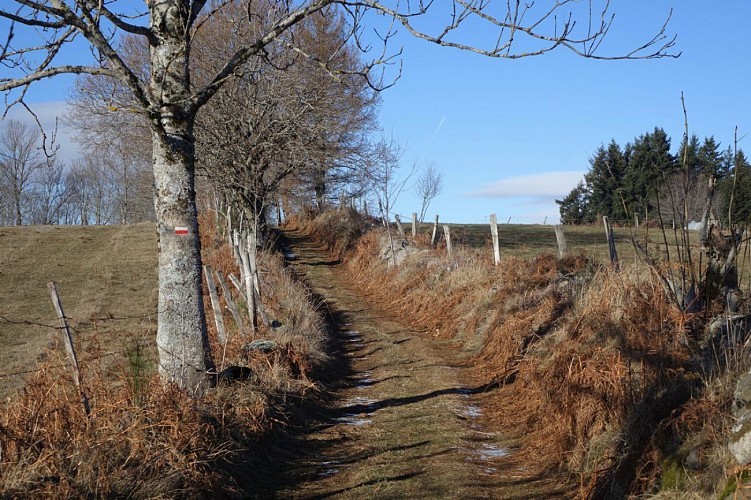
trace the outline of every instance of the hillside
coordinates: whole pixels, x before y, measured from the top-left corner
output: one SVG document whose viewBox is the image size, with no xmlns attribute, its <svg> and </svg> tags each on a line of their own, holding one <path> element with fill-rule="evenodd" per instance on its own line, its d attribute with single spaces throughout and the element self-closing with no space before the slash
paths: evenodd
<svg viewBox="0 0 751 500">
<path fill-rule="evenodd" d="M 47 286 L 48 281 L 56 281 L 66 314 L 76 332 L 85 339 L 97 332 L 102 339 L 118 337 L 115 342 L 103 342 L 110 349 L 114 349 L 131 335 L 145 336 L 154 330 L 157 294 L 156 256 L 157 252 L 156 237 L 152 223 L 123 226 L 56 226 L 0 227 L 0 397 L 5 397 L 23 383 L 23 376 L 16 373 L 32 370 L 34 362 L 54 338 L 56 321 Z"/>
</svg>

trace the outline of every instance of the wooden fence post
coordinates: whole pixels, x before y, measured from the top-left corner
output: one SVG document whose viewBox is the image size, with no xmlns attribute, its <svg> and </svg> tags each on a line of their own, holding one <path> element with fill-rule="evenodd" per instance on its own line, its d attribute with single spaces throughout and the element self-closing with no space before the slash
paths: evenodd
<svg viewBox="0 0 751 500">
<path fill-rule="evenodd" d="M 494 265 L 498 265 L 500 261 L 500 257 L 499 238 L 498 233 L 497 218 L 495 213 L 490 214 L 490 225 L 492 240 L 493 247 Z"/>
<path fill-rule="evenodd" d="M 234 274 L 230 273 L 228 276 L 230 280 L 240 295 L 240 298 L 247 303 L 247 298 L 244 290 L 242 285 L 240 281 Z"/>
<path fill-rule="evenodd" d="M 203 267 L 208 289 L 216 326 L 218 338 L 220 343 L 225 344 L 227 343 L 227 339 L 225 331 L 225 327 L 221 307 L 219 301 L 215 283 L 213 278 L 211 266 L 205 265 Z"/>
<path fill-rule="evenodd" d="M 413 239 L 417 234 L 417 213 L 413 211 L 412 216 L 412 233 Z"/>
<path fill-rule="evenodd" d="M 608 220 L 608 216 L 603 216 L 603 223 L 604 223 L 609 253 L 610 259 L 613 266 L 615 270 L 618 270 L 619 266 L 616 246 L 615 245 L 613 229 Z"/>
<path fill-rule="evenodd" d="M 439 219 L 439 215 L 437 214 L 436 213 L 435 220 L 430 243 L 431 247 L 435 246 L 437 231 Z"/>
<path fill-rule="evenodd" d="M 83 389 L 81 374 L 74 346 L 72 337 L 62 305 L 54 282 L 49 282 L 48 287 L 59 321 L 64 344 L 68 358 L 74 370 L 74 381 L 79 391 L 86 415 L 89 416 L 91 412 L 89 400 Z"/>
<path fill-rule="evenodd" d="M 255 335 L 258 326 L 256 309 L 255 304 L 255 294 L 253 281 L 253 277 L 249 261 L 248 249 L 241 246 L 239 248 L 242 260 L 242 272 L 245 288 L 245 296 L 249 314 L 252 333 Z"/>
<path fill-rule="evenodd" d="M 239 232 L 236 228 L 233 232 L 232 242 L 233 249 L 233 253 L 238 267 L 242 268 L 242 254 L 240 244 L 240 236 Z"/>
<path fill-rule="evenodd" d="M 236 304 L 224 279 L 220 270 L 215 270 L 217 280 L 221 288 L 226 303 L 240 332 L 245 335 L 244 326 Z"/>
<path fill-rule="evenodd" d="M 563 259 L 567 251 L 567 244 L 564 233 L 562 225 L 555 225 L 554 228 L 558 247 L 559 259 Z"/>
<path fill-rule="evenodd" d="M 231 220 L 232 214 L 231 205 L 228 205 L 227 208 L 226 215 L 227 231 L 226 236 L 227 240 L 230 244 L 231 249 L 233 258 L 237 259 L 237 257 L 233 243 L 233 237 L 232 218 Z"/>
<path fill-rule="evenodd" d="M 397 227 L 398 233 L 402 239 L 405 239 L 405 232 L 403 227 L 401 223 L 400 216 L 397 214 L 395 214 L 395 220 Z"/>
<path fill-rule="evenodd" d="M 446 242 L 447 255 L 450 257 L 452 253 L 451 239 L 450 234 L 450 228 L 447 224 L 443 226 Z"/>
</svg>

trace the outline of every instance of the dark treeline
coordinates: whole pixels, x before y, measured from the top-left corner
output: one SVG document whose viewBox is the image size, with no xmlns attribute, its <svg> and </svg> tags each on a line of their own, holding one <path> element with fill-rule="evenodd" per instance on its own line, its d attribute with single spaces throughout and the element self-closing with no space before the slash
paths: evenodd
<svg viewBox="0 0 751 500">
<path fill-rule="evenodd" d="M 612 221 L 656 221 L 664 224 L 681 223 L 700 220 L 706 203 L 709 182 L 717 182 L 712 205 L 712 218 L 725 223 L 751 221 L 751 166 L 742 150 L 735 152 L 733 146 L 723 147 L 712 135 L 701 140 L 695 135 L 684 137 L 675 154 L 671 153 L 671 139 L 662 128 L 656 127 L 653 131 L 642 134 L 623 147 L 614 140 L 598 148 L 590 159 L 590 170 L 573 190 L 561 200 L 555 200 L 560 207 L 561 222 L 565 224 L 590 224 L 607 215 Z"/>
</svg>

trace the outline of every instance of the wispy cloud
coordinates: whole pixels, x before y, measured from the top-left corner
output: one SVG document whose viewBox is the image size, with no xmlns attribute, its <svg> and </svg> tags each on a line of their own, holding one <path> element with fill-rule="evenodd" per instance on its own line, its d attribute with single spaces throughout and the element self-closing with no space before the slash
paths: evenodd
<svg viewBox="0 0 751 500">
<path fill-rule="evenodd" d="M 439 122 L 431 138 L 423 152 L 420 159 L 421 165 L 424 161 L 426 154 L 431 147 L 439 133 L 447 117 L 444 115 Z"/>
<path fill-rule="evenodd" d="M 573 171 L 552 171 L 529 175 L 511 177 L 487 184 L 474 191 L 465 194 L 464 197 L 479 198 L 526 198 L 551 199 L 564 196 L 574 188 L 584 175 L 586 171 L 571 170 Z"/>
</svg>

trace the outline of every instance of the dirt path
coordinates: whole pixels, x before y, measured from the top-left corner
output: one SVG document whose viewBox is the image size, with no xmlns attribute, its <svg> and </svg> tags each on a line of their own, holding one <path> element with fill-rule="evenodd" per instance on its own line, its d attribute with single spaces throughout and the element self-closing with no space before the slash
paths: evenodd
<svg viewBox="0 0 751 500">
<path fill-rule="evenodd" d="M 289 469 L 288 488 L 278 492 L 280 497 L 311 498 L 530 498 L 538 496 L 530 484 L 517 482 L 499 471 L 494 459 L 507 453 L 497 434 L 483 429 L 478 422 L 481 412 L 474 394 L 483 389 L 462 382 L 462 367 L 450 359 L 450 346 L 428 339 L 408 330 L 372 307 L 349 286 L 346 274 L 327 254 L 297 233 L 285 233 L 288 243 L 296 254 L 295 269 L 325 303 L 336 322 L 334 353 L 342 377 L 334 389 L 334 397 L 324 417 L 314 423 L 309 422 L 301 435 L 299 453 Z"/>
</svg>

